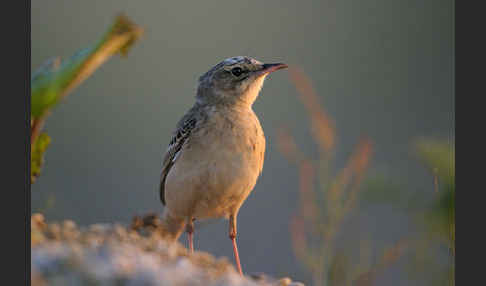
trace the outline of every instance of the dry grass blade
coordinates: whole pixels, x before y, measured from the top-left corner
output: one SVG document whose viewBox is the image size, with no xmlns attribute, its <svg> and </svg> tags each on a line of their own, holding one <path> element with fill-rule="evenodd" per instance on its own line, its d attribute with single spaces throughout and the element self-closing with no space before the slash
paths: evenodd
<svg viewBox="0 0 486 286">
<path fill-rule="evenodd" d="M 287 130 L 286 128 L 280 127 L 277 131 L 277 143 L 281 153 L 287 157 L 287 160 L 296 164 L 300 164 L 301 160 L 305 160 L 305 157 L 299 149 L 294 139 Z"/>
<path fill-rule="evenodd" d="M 308 160 L 297 146 L 292 136 L 283 128 L 279 130 L 278 136 L 279 148 L 284 155 L 299 167 L 299 192 L 300 206 L 298 212 L 292 219 L 290 227 L 293 248 L 297 256 L 312 273 L 314 285 L 319 285 L 336 282 L 336 271 L 341 271 L 334 267 L 335 260 L 340 257 L 335 248 L 336 237 L 340 230 L 345 217 L 350 214 L 356 203 L 361 184 L 372 155 L 372 141 L 362 137 L 343 168 L 335 172 L 333 168 L 333 157 L 336 141 L 336 132 L 334 124 L 319 103 L 318 96 L 314 89 L 310 80 L 301 69 L 295 68 L 290 68 L 290 76 L 299 94 L 299 98 L 305 107 L 310 118 L 312 136 L 319 148 L 320 157 L 317 159 L 318 169 L 312 160 Z M 367 276 L 363 275 L 361 281 L 371 282 L 373 273 L 369 272 Z M 316 178 L 325 183 L 316 185 L 320 188 L 315 189 Z M 324 206 L 317 205 L 322 201 Z"/>
<path fill-rule="evenodd" d="M 401 257 L 402 257 L 408 247 L 408 242 L 406 239 L 402 239 L 392 246 L 388 248 L 386 248 L 378 263 L 371 269 L 360 275 L 353 281 L 352 286 L 364 286 L 373 285 L 372 281 L 373 282 L 376 276 L 384 271 Z"/>
<path fill-rule="evenodd" d="M 289 134 L 285 128 L 281 127 L 277 132 L 278 140 L 277 138 L 277 143 L 280 150 L 286 156 L 288 160 L 295 163 L 299 168 L 299 185 L 301 210 L 303 217 L 306 221 L 311 221 L 312 224 L 315 223 L 315 219 L 318 215 L 318 209 L 314 195 L 315 168 L 310 160 L 305 157 L 305 156 L 298 148 L 293 137 Z"/>
<path fill-rule="evenodd" d="M 309 113 L 311 119 L 312 133 L 316 141 L 324 151 L 329 152 L 335 147 L 335 128 L 334 124 L 330 118 L 326 113 L 320 104 L 317 95 L 309 78 L 300 68 L 293 67 L 289 69 L 290 77 L 300 95 L 300 99 Z"/>
<path fill-rule="evenodd" d="M 315 219 L 319 216 L 318 207 L 316 204 L 316 199 L 314 195 L 314 187 L 315 173 L 315 169 L 311 162 L 307 160 L 303 160 L 299 167 L 299 185 L 301 206 L 301 211 L 305 220 L 310 222 L 313 225 L 315 225 Z"/>
<path fill-rule="evenodd" d="M 357 200 L 357 196 L 360 189 L 361 183 L 364 177 L 366 169 L 368 168 L 369 163 L 372 156 L 372 142 L 367 138 L 362 138 L 358 144 L 355 152 L 351 158 L 351 162 L 350 166 L 353 171 L 354 175 L 354 180 L 348 195 L 348 199 L 344 203 L 344 212 L 348 212 L 354 207 Z"/>
<path fill-rule="evenodd" d="M 335 182 L 332 186 L 329 191 L 329 195 L 331 199 L 337 200 L 343 196 L 342 192 L 352 183 L 354 187 L 352 189 L 357 189 L 367 167 L 372 153 L 372 145 L 370 140 L 366 138 L 361 139 L 356 148 L 345 167 L 339 173 Z"/>
<path fill-rule="evenodd" d="M 291 241 L 295 252 L 297 257 L 302 260 L 305 261 L 307 257 L 308 249 L 306 239 L 305 231 L 304 220 L 298 216 L 293 216 L 291 219 L 290 225 Z"/>
</svg>

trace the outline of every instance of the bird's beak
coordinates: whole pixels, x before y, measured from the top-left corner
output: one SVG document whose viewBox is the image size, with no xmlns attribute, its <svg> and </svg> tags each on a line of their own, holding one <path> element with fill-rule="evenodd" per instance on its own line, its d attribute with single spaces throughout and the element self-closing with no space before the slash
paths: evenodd
<svg viewBox="0 0 486 286">
<path fill-rule="evenodd" d="M 259 76 L 260 75 L 265 75 L 280 69 L 283 69 L 288 67 L 288 65 L 281 63 L 272 63 L 270 64 L 264 64 L 262 65 L 262 69 L 257 72 Z"/>
</svg>

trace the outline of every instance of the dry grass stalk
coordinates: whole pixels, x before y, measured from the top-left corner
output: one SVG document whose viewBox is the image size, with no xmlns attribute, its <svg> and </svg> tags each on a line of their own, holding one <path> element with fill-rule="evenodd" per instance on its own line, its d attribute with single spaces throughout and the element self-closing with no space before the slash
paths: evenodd
<svg viewBox="0 0 486 286">
<path fill-rule="evenodd" d="M 322 150 L 329 152 L 335 147 L 335 125 L 319 103 L 318 97 L 308 76 L 298 67 L 291 67 L 289 70 L 290 78 L 294 84 L 300 96 L 299 98 L 302 102 L 307 110 L 311 120 L 312 134 Z"/>
<path fill-rule="evenodd" d="M 390 266 L 398 260 L 405 252 L 408 247 L 408 242 L 406 239 L 402 239 L 392 246 L 385 249 L 377 264 L 369 270 L 359 275 L 352 283 L 353 286 L 364 286 L 373 285 L 372 282 L 376 276 L 383 272 Z"/>
<path fill-rule="evenodd" d="M 309 159 L 298 147 L 294 139 L 285 129 L 281 128 L 278 133 L 278 143 L 282 153 L 299 168 L 299 193 L 300 201 L 299 210 L 291 220 L 290 229 L 293 246 L 296 255 L 313 274 L 314 285 L 326 284 L 328 279 L 328 272 L 334 253 L 334 240 L 340 229 L 344 218 L 350 213 L 356 204 L 357 196 L 363 178 L 372 156 L 372 141 L 366 138 L 361 139 L 344 168 L 334 173 L 333 168 L 320 169 L 317 174 L 315 165 L 318 163 L 332 167 L 332 154 L 335 150 L 336 132 L 333 122 L 319 103 L 318 97 L 309 78 L 299 68 L 290 68 L 290 77 L 300 95 L 299 98 L 307 110 L 310 118 L 313 137 L 319 147 L 320 155 L 317 162 Z M 316 189 L 315 178 L 325 178 L 324 184 Z M 321 201 L 325 204 L 322 207 L 316 204 Z"/>
</svg>

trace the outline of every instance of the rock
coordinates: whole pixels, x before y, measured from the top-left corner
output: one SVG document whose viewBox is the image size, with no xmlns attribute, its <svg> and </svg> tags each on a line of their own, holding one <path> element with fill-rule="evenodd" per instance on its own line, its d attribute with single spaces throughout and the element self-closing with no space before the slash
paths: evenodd
<svg viewBox="0 0 486 286">
<path fill-rule="evenodd" d="M 120 224 L 96 224 L 88 227 L 80 228 L 72 221 L 68 220 L 61 223 L 46 223 L 42 214 L 33 214 L 31 218 L 31 278 L 33 286 L 46 285 L 199 285 L 232 285 L 247 286 L 266 285 L 270 286 L 287 285 L 299 286 L 304 284 L 293 282 L 290 278 L 274 279 L 264 274 L 252 275 L 241 277 L 227 258 L 216 258 L 209 253 L 198 251 L 192 254 L 179 243 L 170 244 L 160 238 L 157 229 L 161 223 L 158 217 L 152 214 L 144 217 L 134 219 L 131 226 L 127 228 Z"/>
</svg>

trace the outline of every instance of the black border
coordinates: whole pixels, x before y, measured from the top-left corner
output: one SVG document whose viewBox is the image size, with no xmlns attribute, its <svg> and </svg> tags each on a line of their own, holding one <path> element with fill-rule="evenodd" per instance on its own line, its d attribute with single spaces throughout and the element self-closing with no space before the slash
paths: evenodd
<svg viewBox="0 0 486 286">
<path fill-rule="evenodd" d="M 484 10 L 478 5 L 469 5 L 473 2 L 455 0 L 454 18 L 455 88 L 455 104 L 454 121 L 456 130 L 458 125 L 463 125 L 460 129 L 461 136 L 458 145 L 456 136 L 455 149 L 460 149 L 459 154 L 456 158 L 456 170 L 459 180 L 460 189 L 456 194 L 456 248 L 460 253 L 456 256 L 455 271 L 456 285 L 479 285 L 484 284 L 484 246 L 486 237 L 483 233 L 484 227 L 484 212 L 486 200 L 479 198 L 484 196 L 484 153 L 486 142 L 484 135 L 485 110 L 486 106 L 482 102 L 486 94 L 484 86 L 485 78 L 485 35 Z M 458 122 L 456 114 L 460 114 Z M 458 164 L 463 165 L 457 169 Z"/>
<path fill-rule="evenodd" d="M 26 72 L 28 81 L 27 88 L 27 94 L 25 102 L 26 112 L 25 119 L 26 117 L 27 135 L 25 140 L 26 144 L 25 148 L 27 156 L 26 157 L 26 176 L 25 180 L 26 184 L 26 213 L 25 220 L 26 224 L 25 229 L 26 233 L 25 237 L 27 238 L 25 244 L 25 283 L 29 286 L 31 283 L 31 265 L 30 261 L 31 255 L 31 230 L 30 218 L 31 208 L 31 193 L 30 166 L 31 168 L 30 160 L 31 156 L 30 139 L 30 128 L 31 118 L 30 114 L 31 108 L 31 88 L 30 84 L 31 72 L 31 0 L 27 0 L 25 10 L 26 18 L 26 44 L 27 72 Z"/>
<path fill-rule="evenodd" d="M 2 52 L 1 81 L 2 87 L 0 120 L 2 129 L 1 138 L 3 155 L 1 163 L 2 167 L 1 177 L 3 187 L 1 191 L 2 199 L 1 218 L 4 223 L 2 231 L 2 254 L 7 254 L 3 257 L 2 283 L 13 285 L 30 285 L 30 131 L 30 90 L 31 56 L 30 44 L 31 36 L 31 1 L 10 1 L 2 2 L 0 22 L 2 29 Z"/>
</svg>

